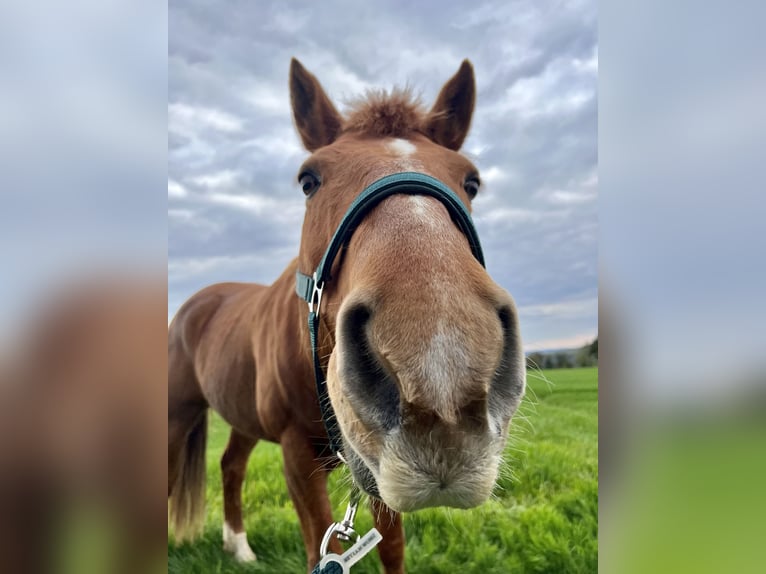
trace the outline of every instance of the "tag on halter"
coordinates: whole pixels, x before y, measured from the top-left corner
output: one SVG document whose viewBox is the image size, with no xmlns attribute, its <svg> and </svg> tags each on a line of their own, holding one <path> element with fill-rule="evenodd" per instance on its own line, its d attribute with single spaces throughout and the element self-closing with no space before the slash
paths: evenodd
<svg viewBox="0 0 766 574">
<path fill-rule="evenodd" d="M 350 574 L 350 568 L 371 551 L 382 540 L 382 536 L 374 527 L 370 531 L 363 536 L 345 552 L 341 555 L 331 553 L 324 556 L 316 567 L 312 570 L 312 574 Z"/>
</svg>

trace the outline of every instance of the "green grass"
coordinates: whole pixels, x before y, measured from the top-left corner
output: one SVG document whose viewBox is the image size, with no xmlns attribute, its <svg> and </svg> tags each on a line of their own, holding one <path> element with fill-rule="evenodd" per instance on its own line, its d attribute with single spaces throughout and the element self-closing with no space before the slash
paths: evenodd
<svg viewBox="0 0 766 574">
<path fill-rule="evenodd" d="M 504 476 L 499 480 L 496 498 L 473 510 L 431 509 L 405 515 L 407 572 L 440 574 L 454 572 L 490 574 L 541 573 L 588 573 L 597 571 L 598 551 L 598 369 L 592 368 L 544 371 L 545 382 L 540 372 L 529 372 L 527 397 L 514 420 Z M 171 539 L 168 548 L 168 572 L 181 574 L 305 572 L 305 555 L 297 517 L 291 505 L 283 475 L 279 446 L 260 442 L 250 459 L 243 495 L 245 522 L 250 543 L 259 558 L 256 564 L 238 565 L 221 549 L 222 493 L 219 461 L 228 437 L 228 427 L 216 416 L 211 416 L 208 449 L 207 515 L 202 539 L 176 546 Z M 336 470 L 330 478 L 329 488 L 337 519 L 343 515 L 347 493 L 342 484 L 342 470 Z M 379 572 L 381 568 L 376 556 L 364 558 L 352 571 L 356 574 Z M 373 525 L 369 510 L 360 506 L 356 530 L 364 532 Z"/>
</svg>

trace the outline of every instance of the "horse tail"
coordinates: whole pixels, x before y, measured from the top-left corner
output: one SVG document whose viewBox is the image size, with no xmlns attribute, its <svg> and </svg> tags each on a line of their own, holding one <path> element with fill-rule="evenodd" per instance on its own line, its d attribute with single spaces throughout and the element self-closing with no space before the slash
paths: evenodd
<svg viewBox="0 0 766 574">
<path fill-rule="evenodd" d="M 204 521 L 205 511 L 206 450 L 208 418 L 206 408 L 188 434 L 179 457 L 179 470 L 175 481 L 170 490 L 169 501 L 170 520 L 174 528 L 174 534 L 177 541 L 194 538 L 201 532 Z"/>
</svg>

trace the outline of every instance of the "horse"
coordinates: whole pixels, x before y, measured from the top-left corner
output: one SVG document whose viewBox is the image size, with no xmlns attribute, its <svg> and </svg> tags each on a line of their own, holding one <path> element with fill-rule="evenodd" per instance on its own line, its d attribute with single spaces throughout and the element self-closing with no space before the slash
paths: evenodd
<svg viewBox="0 0 766 574">
<path fill-rule="evenodd" d="M 316 77 L 294 58 L 288 72 L 293 122 L 309 156 L 297 172 L 297 181 L 307 198 L 299 252 L 272 285 L 221 283 L 202 289 L 182 305 L 168 328 L 168 499 L 177 541 L 198 533 L 203 516 L 207 408 L 213 408 L 233 428 L 221 462 L 224 502 L 223 547 L 241 561 L 255 560 L 242 523 L 241 492 L 248 457 L 259 439 L 281 444 L 287 486 L 300 522 L 309 570 L 320 559 L 320 541 L 332 520 L 326 476 L 339 460 L 331 456 L 314 376 L 307 321 L 310 309 L 295 293 L 297 272 L 311 276 L 350 204 L 371 184 L 394 173 L 415 172 L 435 178 L 451 190 L 467 212 L 480 187 L 479 170 L 459 151 L 469 131 L 476 99 L 475 71 L 467 59 L 442 88 L 433 106 L 427 110 L 410 90 L 370 91 L 341 116 Z M 377 550 L 387 574 L 404 572 L 404 535 L 400 513 L 435 506 L 470 508 L 485 502 L 494 487 L 513 416 L 524 394 L 526 380 L 517 313 L 512 297 L 492 280 L 440 199 L 413 193 L 396 193 L 382 200 L 364 217 L 331 268 L 333 281 L 324 286 L 317 344 L 331 404 L 341 436 L 342 455 L 356 484 L 371 500 L 375 526 L 383 536 Z M 339 541 L 331 540 L 330 552 L 341 553 Z"/>
</svg>

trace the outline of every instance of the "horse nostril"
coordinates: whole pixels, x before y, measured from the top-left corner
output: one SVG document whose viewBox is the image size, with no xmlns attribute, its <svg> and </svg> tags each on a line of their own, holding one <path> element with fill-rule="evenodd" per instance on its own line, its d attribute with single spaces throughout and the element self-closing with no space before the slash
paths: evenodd
<svg viewBox="0 0 766 574">
<path fill-rule="evenodd" d="M 497 309 L 497 313 L 504 333 L 511 328 L 513 321 L 513 313 L 512 308 L 508 305 L 503 305 Z"/>
<path fill-rule="evenodd" d="M 357 416 L 368 425 L 388 430 L 398 424 L 400 417 L 400 395 L 394 376 L 385 369 L 376 351 L 372 346 L 369 335 L 369 325 L 373 315 L 372 307 L 362 302 L 353 302 L 341 310 L 338 326 L 338 344 L 342 351 L 339 366 L 339 375 L 342 387 Z"/>
<path fill-rule="evenodd" d="M 344 333 L 348 335 L 351 341 L 360 336 L 366 336 L 365 332 L 365 328 L 372 315 L 371 309 L 365 303 L 355 303 L 344 311 L 341 322 Z"/>
<path fill-rule="evenodd" d="M 525 364 L 519 331 L 517 315 L 512 300 L 496 307 L 503 334 L 503 345 L 502 354 L 499 366 L 491 383 L 488 404 L 490 417 L 494 430 L 499 434 L 508 425 L 512 416 L 520 402 L 525 390 Z"/>
</svg>

